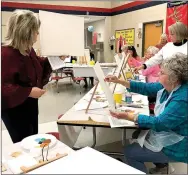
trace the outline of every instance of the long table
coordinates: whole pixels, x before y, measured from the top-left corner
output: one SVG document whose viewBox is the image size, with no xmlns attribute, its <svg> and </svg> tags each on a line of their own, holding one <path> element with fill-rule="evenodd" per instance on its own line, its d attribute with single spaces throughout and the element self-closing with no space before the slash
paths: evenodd
<svg viewBox="0 0 188 175">
<path fill-rule="evenodd" d="M 64 143 L 68 144 L 71 147 L 73 147 L 75 142 L 74 140 L 77 140 L 79 133 L 80 132 L 78 128 L 87 126 L 88 127 L 92 127 L 93 129 L 93 145 L 91 146 L 95 147 L 96 143 L 96 128 L 111 128 L 110 125 L 107 115 L 105 115 L 109 113 L 109 109 L 108 107 L 99 109 L 89 110 L 87 114 L 86 115 L 85 110 L 81 110 L 77 111 L 75 108 L 75 104 L 71 109 L 66 112 L 57 122 L 60 135 L 60 137 Z M 125 126 L 120 128 L 118 128 L 122 130 L 122 144 L 125 145 L 126 129 L 135 129 L 139 127 L 132 122 L 130 122 Z M 140 95 L 142 99 L 144 102 L 143 108 L 136 108 L 137 111 L 142 114 L 149 115 L 148 98 L 145 96 Z M 76 105 L 85 103 L 86 101 L 85 99 L 89 96 L 91 96 L 91 94 L 94 88 L 93 88 L 81 99 L 78 101 Z M 139 95 L 135 94 L 134 93 L 133 97 Z M 71 129 L 68 127 L 72 127 Z M 69 132 L 67 135 L 67 131 Z M 73 136 L 75 133 L 75 137 Z"/>
<path fill-rule="evenodd" d="M 72 150 L 71 148 L 64 144 L 58 141 L 57 145 L 52 149 L 49 150 L 49 155 L 59 153 L 60 150 L 62 154 L 63 153 L 67 153 L 68 155 L 55 161 L 40 167 L 27 173 L 28 174 L 92 174 L 127 174 L 144 174 L 144 173 L 128 165 L 110 157 L 95 150 L 91 148 L 87 147 L 77 151 Z M 13 173 L 5 162 L 9 160 L 14 158 L 10 156 L 11 153 L 16 151 L 20 151 L 24 154 L 29 154 L 26 152 L 24 152 L 22 148 L 20 143 L 16 143 L 16 144 L 9 145 L 8 147 L 4 148 L 2 152 L 4 157 L 7 160 L 3 162 L 4 166 L 8 169 L 1 174 L 13 174 Z"/>
</svg>

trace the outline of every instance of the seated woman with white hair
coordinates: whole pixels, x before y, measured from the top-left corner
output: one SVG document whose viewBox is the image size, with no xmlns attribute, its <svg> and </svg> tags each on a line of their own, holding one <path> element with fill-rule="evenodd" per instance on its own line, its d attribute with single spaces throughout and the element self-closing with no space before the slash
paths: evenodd
<svg viewBox="0 0 188 175">
<path fill-rule="evenodd" d="M 147 80 L 147 82 L 157 82 L 159 78 L 159 74 L 158 76 L 160 70 L 160 66 L 159 65 L 155 65 L 153 66 L 148 68 L 144 70 L 142 70 L 142 75 L 146 76 Z M 149 60 L 151 57 L 158 53 L 159 49 L 153 46 L 150 46 L 147 50 L 144 57 L 145 61 Z"/>
<path fill-rule="evenodd" d="M 159 43 L 154 47 L 157 47 L 159 50 L 163 48 L 161 47 L 164 47 L 168 42 L 168 38 L 166 34 L 164 33 L 160 36 L 160 40 Z"/>
<path fill-rule="evenodd" d="M 176 53 L 169 58 L 164 60 L 162 64 L 160 73 L 159 78 L 159 83 L 147 83 L 131 81 L 125 81 L 121 80 L 114 76 L 107 76 L 104 81 L 118 83 L 124 85 L 128 90 L 132 92 L 137 93 L 148 96 L 153 95 L 157 96 L 155 108 L 155 117 L 145 115 L 141 114 L 136 114 L 125 112 L 117 112 L 109 111 L 113 117 L 127 120 L 135 122 L 141 128 L 150 128 L 144 135 L 146 136 L 143 142 L 139 139 L 143 137 L 139 135 L 138 143 L 134 143 L 126 147 L 124 152 L 127 163 L 132 166 L 142 171 L 147 173 L 147 170 L 143 162 L 163 163 L 167 163 L 173 161 L 188 163 L 188 104 L 188 62 L 187 55 L 180 53 Z"/>
</svg>

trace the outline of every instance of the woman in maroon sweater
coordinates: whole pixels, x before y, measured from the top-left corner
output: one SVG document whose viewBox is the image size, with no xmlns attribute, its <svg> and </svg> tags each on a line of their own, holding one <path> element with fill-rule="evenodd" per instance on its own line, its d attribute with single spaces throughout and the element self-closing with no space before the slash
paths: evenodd
<svg viewBox="0 0 188 175">
<path fill-rule="evenodd" d="M 37 18 L 33 12 L 26 10 L 15 10 L 9 20 L 8 26 L 8 30 L 6 38 L 6 44 L 2 48 L 1 56 L 2 60 L 2 119 L 14 143 L 21 141 L 25 137 L 38 133 L 38 99 L 46 92 L 43 90 L 43 86 L 48 83 L 49 78 L 52 70 L 47 58 L 38 57 L 32 47 L 37 40 L 38 31 L 40 26 L 40 22 Z"/>
</svg>

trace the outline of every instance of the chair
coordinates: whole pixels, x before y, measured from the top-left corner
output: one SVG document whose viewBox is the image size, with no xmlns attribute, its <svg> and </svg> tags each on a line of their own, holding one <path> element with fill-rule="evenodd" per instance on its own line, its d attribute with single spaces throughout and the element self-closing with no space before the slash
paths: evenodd
<svg viewBox="0 0 188 175">
<path fill-rule="evenodd" d="M 84 78 L 82 77 L 75 77 L 74 76 L 73 81 L 77 83 L 75 84 L 79 84 L 81 90 L 81 84 L 80 84 L 83 79 L 84 82 Z M 81 92 L 80 90 L 80 94 L 81 96 Z"/>
<path fill-rule="evenodd" d="M 45 134 L 50 134 L 54 136 L 54 138 L 55 136 L 57 140 L 60 140 L 59 132 L 49 132 Z M 58 120 L 59 119 L 65 114 L 62 114 L 58 116 Z"/>
<path fill-rule="evenodd" d="M 56 87 L 57 91 L 57 93 L 59 93 L 58 88 L 58 81 L 65 78 L 69 78 L 70 76 L 70 80 L 71 82 L 72 74 L 72 70 L 66 70 L 60 69 L 55 71 L 55 76 L 52 76 L 50 79 L 50 81 L 55 80 Z M 59 77 L 58 72 L 59 70 L 61 74 L 60 75 Z M 63 76 L 63 72 L 64 74 L 67 76 Z"/>
</svg>

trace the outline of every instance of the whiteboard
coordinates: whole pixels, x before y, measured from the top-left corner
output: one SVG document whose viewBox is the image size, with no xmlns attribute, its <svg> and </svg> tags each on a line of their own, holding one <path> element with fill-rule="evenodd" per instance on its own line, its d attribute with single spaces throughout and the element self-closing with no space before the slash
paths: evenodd
<svg viewBox="0 0 188 175">
<path fill-rule="evenodd" d="M 71 15 L 60 14 L 51 12 L 43 11 L 39 10 L 39 19 L 41 20 L 40 35 L 41 53 L 42 55 L 51 56 L 69 55 L 74 56 L 84 56 L 84 17 L 80 17 Z"/>
</svg>

